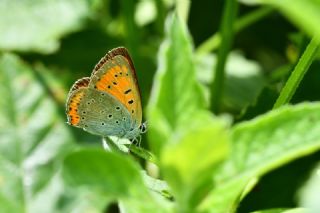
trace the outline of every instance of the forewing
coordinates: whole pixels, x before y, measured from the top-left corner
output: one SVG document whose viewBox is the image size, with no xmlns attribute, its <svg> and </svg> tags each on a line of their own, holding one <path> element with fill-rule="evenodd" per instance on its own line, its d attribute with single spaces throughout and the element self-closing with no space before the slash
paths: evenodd
<svg viewBox="0 0 320 213">
<path fill-rule="evenodd" d="M 140 126 L 142 118 L 142 114 L 140 94 L 135 73 L 132 62 L 127 52 L 124 48 L 117 48 L 106 55 L 98 64 L 92 74 L 90 84 L 89 82 L 89 87 L 96 90 L 105 92 L 111 95 L 123 105 L 127 109 L 131 116 L 134 122 L 133 126 Z"/>
</svg>

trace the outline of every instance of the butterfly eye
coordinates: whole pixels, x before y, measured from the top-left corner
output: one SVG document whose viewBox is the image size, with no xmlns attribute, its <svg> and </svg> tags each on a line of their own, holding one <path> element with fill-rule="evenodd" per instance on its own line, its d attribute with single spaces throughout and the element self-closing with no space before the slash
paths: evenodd
<svg viewBox="0 0 320 213">
<path fill-rule="evenodd" d="M 103 126 L 106 124 L 103 122 L 100 124 Z"/>
<path fill-rule="evenodd" d="M 108 117 L 110 120 L 112 118 L 112 114 L 109 114 Z"/>
<path fill-rule="evenodd" d="M 116 106 L 116 110 L 120 110 L 120 109 L 119 105 L 117 108 Z"/>
<path fill-rule="evenodd" d="M 142 123 L 139 128 L 141 133 L 145 133 L 147 129 L 147 127 L 146 123 Z"/>
<path fill-rule="evenodd" d="M 116 120 L 116 124 L 119 124 L 119 122 L 120 121 Z"/>
</svg>

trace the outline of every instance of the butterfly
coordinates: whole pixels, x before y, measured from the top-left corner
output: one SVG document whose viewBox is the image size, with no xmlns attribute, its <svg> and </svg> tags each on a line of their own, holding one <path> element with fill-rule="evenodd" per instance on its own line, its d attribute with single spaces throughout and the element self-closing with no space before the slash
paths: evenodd
<svg viewBox="0 0 320 213">
<path fill-rule="evenodd" d="M 146 125 L 142 121 L 142 109 L 140 92 L 134 66 L 127 49 L 123 47 L 119 47 L 109 51 L 98 63 L 94 68 L 90 77 L 85 77 L 76 81 L 71 88 L 68 94 L 66 105 L 66 111 L 68 122 L 71 126 L 75 126 L 93 134 L 105 137 L 110 136 L 115 136 L 121 138 L 126 138 L 130 140 L 134 140 L 142 134 L 146 129 Z"/>
</svg>

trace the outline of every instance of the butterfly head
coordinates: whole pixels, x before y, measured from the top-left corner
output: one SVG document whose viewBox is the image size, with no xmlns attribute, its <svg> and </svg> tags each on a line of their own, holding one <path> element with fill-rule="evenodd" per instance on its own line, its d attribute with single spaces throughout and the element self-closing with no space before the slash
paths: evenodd
<svg viewBox="0 0 320 213">
<path fill-rule="evenodd" d="M 140 133 L 145 133 L 147 130 L 147 122 L 145 122 L 141 124 L 139 128 Z"/>
<path fill-rule="evenodd" d="M 126 134 L 122 137 L 127 138 L 131 140 L 134 140 L 139 137 L 139 136 L 147 131 L 147 127 L 146 123 L 142 123 L 139 127 L 132 128 L 127 132 L 126 133 Z"/>
</svg>

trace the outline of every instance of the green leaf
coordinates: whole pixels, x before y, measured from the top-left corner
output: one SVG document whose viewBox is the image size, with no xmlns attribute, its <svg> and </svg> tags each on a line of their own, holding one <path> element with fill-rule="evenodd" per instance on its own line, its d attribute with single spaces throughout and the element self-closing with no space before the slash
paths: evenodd
<svg viewBox="0 0 320 213">
<path fill-rule="evenodd" d="M 320 168 L 319 164 L 314 170 L 314 171 L 310 178 L 300 191 L 299 196 L 299 200 L 300 206 L 302 206 L 309 209 L 309 212 L 319 212 L 320 210 L 319 195 L 320 197 L 320 176 L 319 174 Z"/>
<path fill-rule="evenodd" d="M 134 14 L 136 24 L 141 27 L 151 23 L 156 19 L 157 13 L 156 2 L 151 0 L 145 0 L 141 1 L 138 1 L 136 5 L 135 16 Z"/>
<path fill-rule="evenodd" d="M 81 19 L 83 19 L 89 15 L 89 3 L 85 0 L 71 0 L 67 1 L 61 0 L 41 0 L 31 1 L 9 0 L 2 0 L 0 3 L 0 12 L 1 16 L 0 23 L 0 49 L 7 50 L 30 51 L 34 51 L 44 53 L 50 53 L 56 50 L 59 46 L 59 39 L 64 35 L 80 28 L 81 24 Z"/>
<path fill-rule="evenodd" d="M 254 213 L 306 213 L 311 212 L 306 209 L 302 208 L 293 208 L 291 209 L 272 209 L 257 211 L 251 212 Z"/>
<path fill-rule="evenodd" d="M 190 12 L 190 8 L 191 2 L 188 0 L 179 0 L 175 2 L 176 11 L 177 15 L 180 19 L 181 20 L 185 23 L 187 23 L 189 14 Z"/>
<path fill-rule="evenodd" d="M 63 173 L 66 182 L 73 187 L 85 187 L 90 189 L 101 195 L 100 199 L 105 199 L 109 200 L 114 199 L 119 199 L 122 207 L 127 209 L 127 212 L 165 212 L 166 206 L 164 202 L 160 201 L 159 197 L 147 190 L 142 179 L 138 166 L 126 156 L 110 152 L 106 152 L 100 149 L 88 149 L 86 150 L 81 150 L 73 153 L 67 156 L 64 162 Z"/>
<path fill-rule="evenodd" d="M 145 171 L 143 171 L 142 174 L 144 182 L 147 186 L 147 187 L 153 191 L 157 192 L 164 196 L 168 198 L 172 198 L 172 197 L 169 193 L 169 188 L 166 182 L 165 181 L 154 178 L 148 175 L 147 175 Z M 151 171 L 149 170 L 148 170 L 149 172 Z"/>
<path fill-rule="evenodd" d="M 151 124 L 148 132 L 150 141 L 155 154 L 158 154 L 162 145 L 167 142 L 174 130 L 192 118 L 193 113 L 204 108 L 205 104 L 203 95 L 195 76 L 195 70 L 194 55 L 192 51 L 192 42 L 184 24 L 176 16 L 172 15 L 166 21 L 167 27 L 166 37 L 160 48 L 159 57 L 159 66 L 154 81 L 154 86 L 148 108 L 148 118 Z"/>
<path fill-rule="evenodd" d="M 202 197 L 196 197 L 195 192 L 202 187 L 204 183 L 207 184 L 207 180 L 211 178 L 215 169 L 217 164 L 222 161 L 228 152 L 228 134 L 225 122 L 218 120 L 208 113 L 198 113 L 194 113 L 193 122 L 188 124 L 189 126 L 178 131 L 171 138 L 170 142 L 164 146 L 161 158 L 161 168 L 163 172 L 165 180 L 167 180 L 179 205 L 178 208 L 184 210 L 181 212 L 187 212 L 191 210 Z M 206 185 L 207 190 L 210 185 Z"/>
<path fill-rule="evenodd" d="M 0 182 L 0 202 L 1 210 L 5 212 L 52 212 L 55 208 L 59 198 L 63 192 L 63 188 L 57 177 L 60 162 L 67 152 L 74 148 L 74 140 L 67 127 L 64 120 L 60 119 L 56 105 L 47 95 L 42 85 L 36 81 L 35 75 L 35 71 L 20 60 L 17 56 L 10 54 L 5 54 L 0 57 L 0 89 L 1 93 L 0 106 Z"/>
<path fill-rule="evenodd" d="M 235 126 L 232 132 L 232 137 L 231 152 L 229 157 L 222 168 L 215 177 L 216 188 L 212 190 L 199 209 L 208 209 L 219 212 L 228 212 L 236 206 L 242 192 L 251 179 L 258 177 L 293 160 L 316 151 L 320 149 L 320 123 L 318 122 L 320 118 L 320 103 L 307 103 L 294 106 L 287 106 L 273 111 L 257 118 L 251 121 L 245 122 Z"/>
<path fill-rule="evenodd" d="M 138 193 L 139 185 L 144 185 L 140 176 L 138 167 L 134 164 L 124 155 L 117 155 L 111 152 L 106 152 L 101 149 L 85 149 L 83 150 L 77 151 L 68 155 L 64 161 L 63 174 L 67 182 L 72 186 L 87 185 L 94 189 L 101 191 L 116 197 L 122 197 L 131 196 Z M 90 164 L 85 162 L 90 158 Z M 142 190 L 146 188 L 142 188 Z"/>
</svg>

